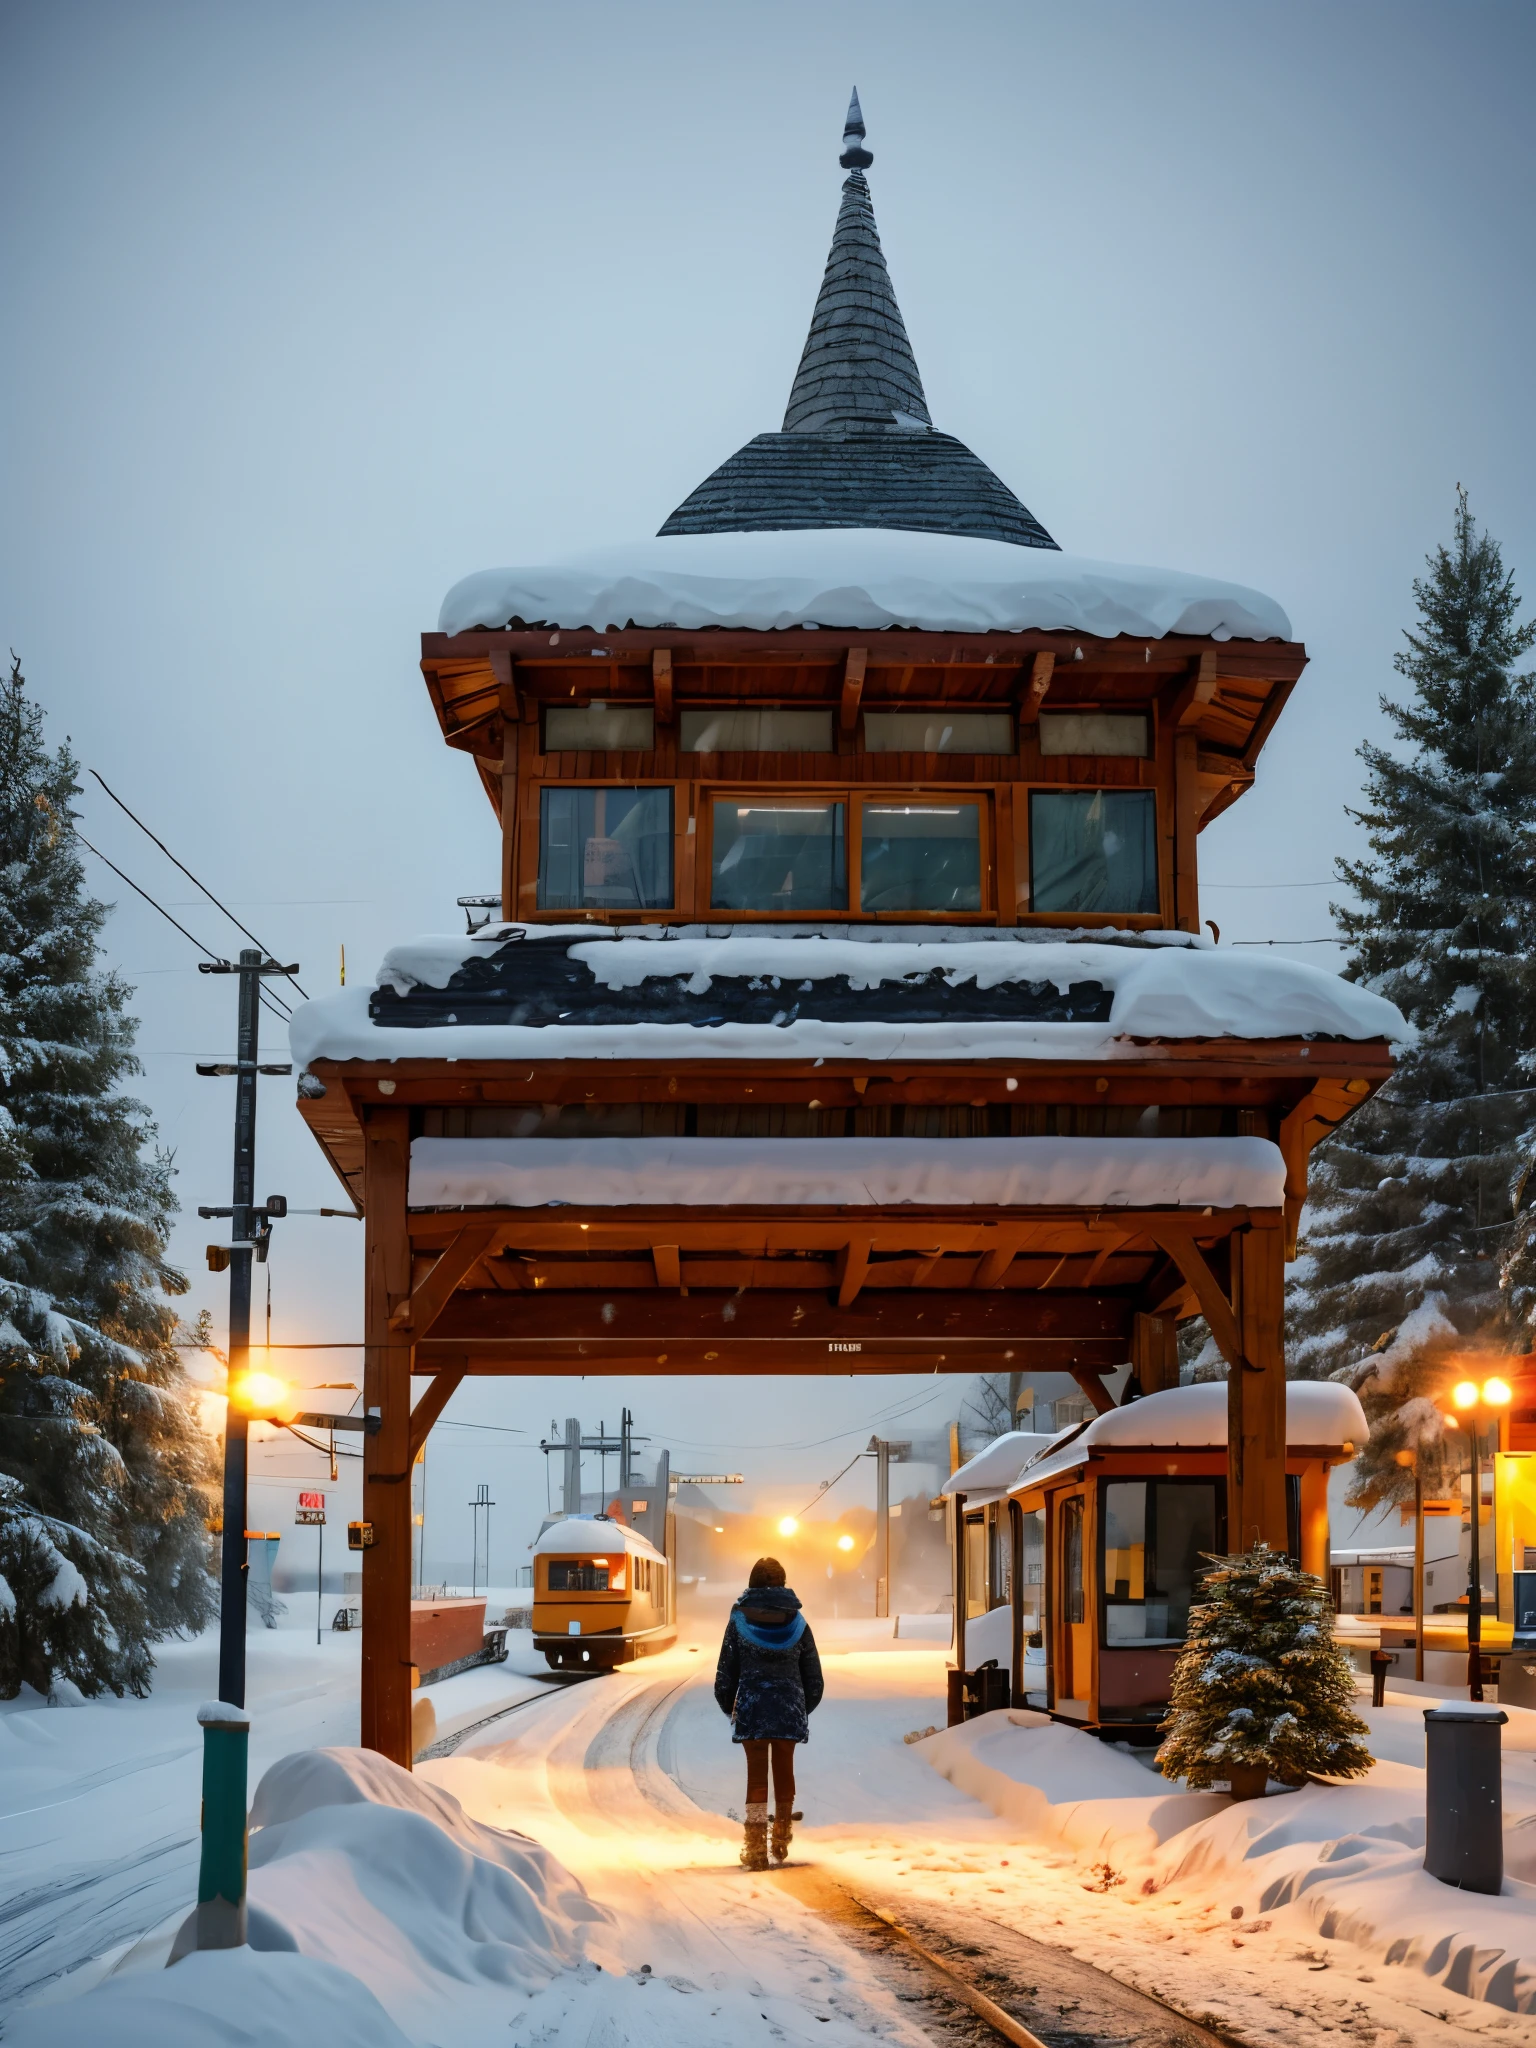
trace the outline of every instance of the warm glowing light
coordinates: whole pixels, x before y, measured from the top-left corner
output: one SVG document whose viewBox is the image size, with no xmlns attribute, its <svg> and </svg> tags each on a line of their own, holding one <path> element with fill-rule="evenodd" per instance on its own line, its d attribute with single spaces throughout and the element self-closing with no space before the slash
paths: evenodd
<svg viewBox="0 0 1536 2048">
<path fill-rule="evenodd" d="M 1512 1401 L 1512 1389 L 1504 1380 L 1494 1377 L 1485 1382 L 1482 1391 L 1483 1401 L 1490 1406 L 1499 1407 L 1507 1406 Z"/>
<path fill-rule="evenodd" d="M 837 1538 L 837 1547 L 840 1551 L 849 1552 L 854 1549 L 854 1539 L 851 1535 L 845 1534 Z"/>
<path fill-rule="evenodd" d="M 722 1525 L 714 1525 L 714 1533 L 720 1534 L 725 1532 Z"/>
<path fill-rule="evenodd" d="M 239 1375 L 229 1387 L 230 1397 L 237 1406 L 253 1417 L 267 1417 L 275 1414 L 289 1403 L 292 1390 L 284 1380 L 267 1372 L 252 1370 Z"/>
<path fill-rule="evenodd" d="M 779 1521 L 777 1528 L 778 1534 L 785 1537 L 790 1537 L 797 1533 L 799 1525 L 797 1519 L 791 1516 L 786 1516 Z"/>
<path fill-rule="evenodd" d="M 1470 1381 L 1464 1381 L 1457 1384 L 1452 1391 L 1452 1399 L 1457 1408 L 1465 1410 L 1476 1405 L 1480 1391 L 1475 1383 Z"/>
</svg>

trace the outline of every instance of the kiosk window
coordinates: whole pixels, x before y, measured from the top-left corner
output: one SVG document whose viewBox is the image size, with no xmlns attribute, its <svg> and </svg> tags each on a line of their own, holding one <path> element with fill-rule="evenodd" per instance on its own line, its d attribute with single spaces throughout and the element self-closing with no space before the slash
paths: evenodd
<svg viewBox="0 0 1536 2048">
<path fill-rule="evenodd" d="M 609 1563 L 572 1559 L 551 1559 L 548 1568 L 550 1593 L 609 1591 Z"/>
<path fill-rule="evenodd" d="M 1224 1481 L 1212 1480 L 1109 1481 L 1104 1487 L 1102 1535 L 1104 1630 L 1105 1645 L 1180 1644 L 1186 1637 L 1190 1605 L 1197 1599 L 1204 1557 L 1224 1550 Z"/>
<path fill-rule="evenodd" d="M 1028 799 L 1032 909 L 1038 913 L 1146 914 L 1158 911 L 1158 892 L 1155 796 L 1149 791 L 1035 792 Z"/>
<path fill-rule="evenodd" d="M 861 905 L 866 912 L 976 912 L 982 909 L 981 850 L 981 805 L 974 800 L 949 805 L 864 802 L 861 813 Z"/>
<path fill-rule="evenodd" d="M 546 787 L 540 793 L 540 855 L 537 899 L 539 909 L 596 909 L 636 910 L 672 906 L 673 794 L 671 787 Z"/>
<path fill-rule="evenodd" d="M 844 802 L 836 801 L 761 801 L 727 798 L 713 801 L 712 907 L 746 911 L 812 912 L 847 908 L 847 875 Z"/>
</svg>

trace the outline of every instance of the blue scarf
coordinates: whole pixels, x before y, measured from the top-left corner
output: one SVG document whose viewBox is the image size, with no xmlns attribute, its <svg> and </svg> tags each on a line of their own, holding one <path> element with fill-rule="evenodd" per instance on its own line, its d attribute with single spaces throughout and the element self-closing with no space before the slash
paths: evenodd
<svg viewBox="0 0 1536 2048">
<path fill-rule="evenodd" d="M 799 1641 L 807 1627 L 803 1612 L 796 1612 L 787 1624 L 776 1624 L 769 1628 L 763 1628 L 748 1622 L 739 1610 L 733 1610 L 732 1618 L 739 1633 L 749 1642 L 760 1649 L 779 1649 L 791 1647 Z"/>
</svg>

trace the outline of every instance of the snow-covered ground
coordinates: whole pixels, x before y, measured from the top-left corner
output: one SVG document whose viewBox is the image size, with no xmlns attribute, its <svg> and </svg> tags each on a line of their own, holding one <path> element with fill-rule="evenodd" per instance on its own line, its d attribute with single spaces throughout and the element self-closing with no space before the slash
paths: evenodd
<svg viewBox="0 0 1536 2048">
<path fill-rule="evenodd" d="M 693 1642 L 598 1681 L 560 1686 L 535 1677 L 528 1671 L 476 1672 L 438 1689 L 440 1723 L 468 1728 L 458 1749 L 404 1777 L 367 1761 L 289 1763 L 265 1781 L 252 1846 L 252 1902 L 302 1953 L 203 1958 L 160 1969 L 172 1919 L 190 1901 L 195 1851 L 195 1700 L 211 1689 L 196 1644 L 169 1658 L 155 1701 L 5 1715 L 6 1864 L 13 1891 L 30 1889 L 30 1942 L 8 1947 L 12 2002 L 22 1985 L 161 1923 L 157 1940 L 79 1972 L 6 2030 L 21 2048 L 51 2048 L 100 2034 L 132 2048 L 292 2039 L 324 2027 L 328 2045 L 583 2048 L 590 2042 L 704 2048 L 763 2028 L 790 2044 L 916 2043 L 923 2038 L 876 1965 L 775 1877 L 738 1868 L 743 1767 L 712 1697 L 713 1643 Z M 1509 1878 L 1501 1898 L 1475 1898 L 1440 1887 L 1422 1873 L 1422 1700 L 1400 1693 L 1367 1714 L 1380 1764 L 1360 1785 L 1280 1794 L 1246 1805 L 1165 1785 L 1142 1757 L 1032 1716 L 997 1715 L 911 1743 L 903 1738 L 942 1721 L 946 1648 L 867 1623 L 824 1638 L 828 1696 L 798 1757 L 798 1856 L 916 1925 L 963 1918 L 979 1946 L 1003 1929 L 1052 1943 L 1246 2042 L 1427 2048 L 1479 2038 L 1536 2041 L 1536 1939 L 1536 1715 L 1513 1712 L 1505 1735 Z M 252 1640 L 255 1769 L 296 1746 L 353 1741 L 355 1639 L 299 1644 L 285 1631 Z M 206 2006 L 232 2000 L 243 2014 L 305 2013 L 290 2035 L 210 2031 Z M 138 1895 L 112 1871 L 150 1873 Z M 541 1855 L 494 1830 L 530 1835 Z M 94 1982 L 85 2006 L 61 2001 Z"/>
</svg>

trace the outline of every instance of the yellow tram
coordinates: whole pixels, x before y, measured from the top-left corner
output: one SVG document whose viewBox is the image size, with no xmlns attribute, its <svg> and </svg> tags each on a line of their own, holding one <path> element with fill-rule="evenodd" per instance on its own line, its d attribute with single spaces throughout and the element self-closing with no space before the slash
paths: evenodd
<svg viewBox="0 0 1536 2048">
<path fill-rule="evenodd" d="M 606 1516 L 567 1516 L 544 1530 L 534 1545 L 533 1639 L 552 1669 L 601 1671 L 672 1646 L 677 1636 L 674 1575 L 670 1559 L 635 1530 Z"/>
</svg>

